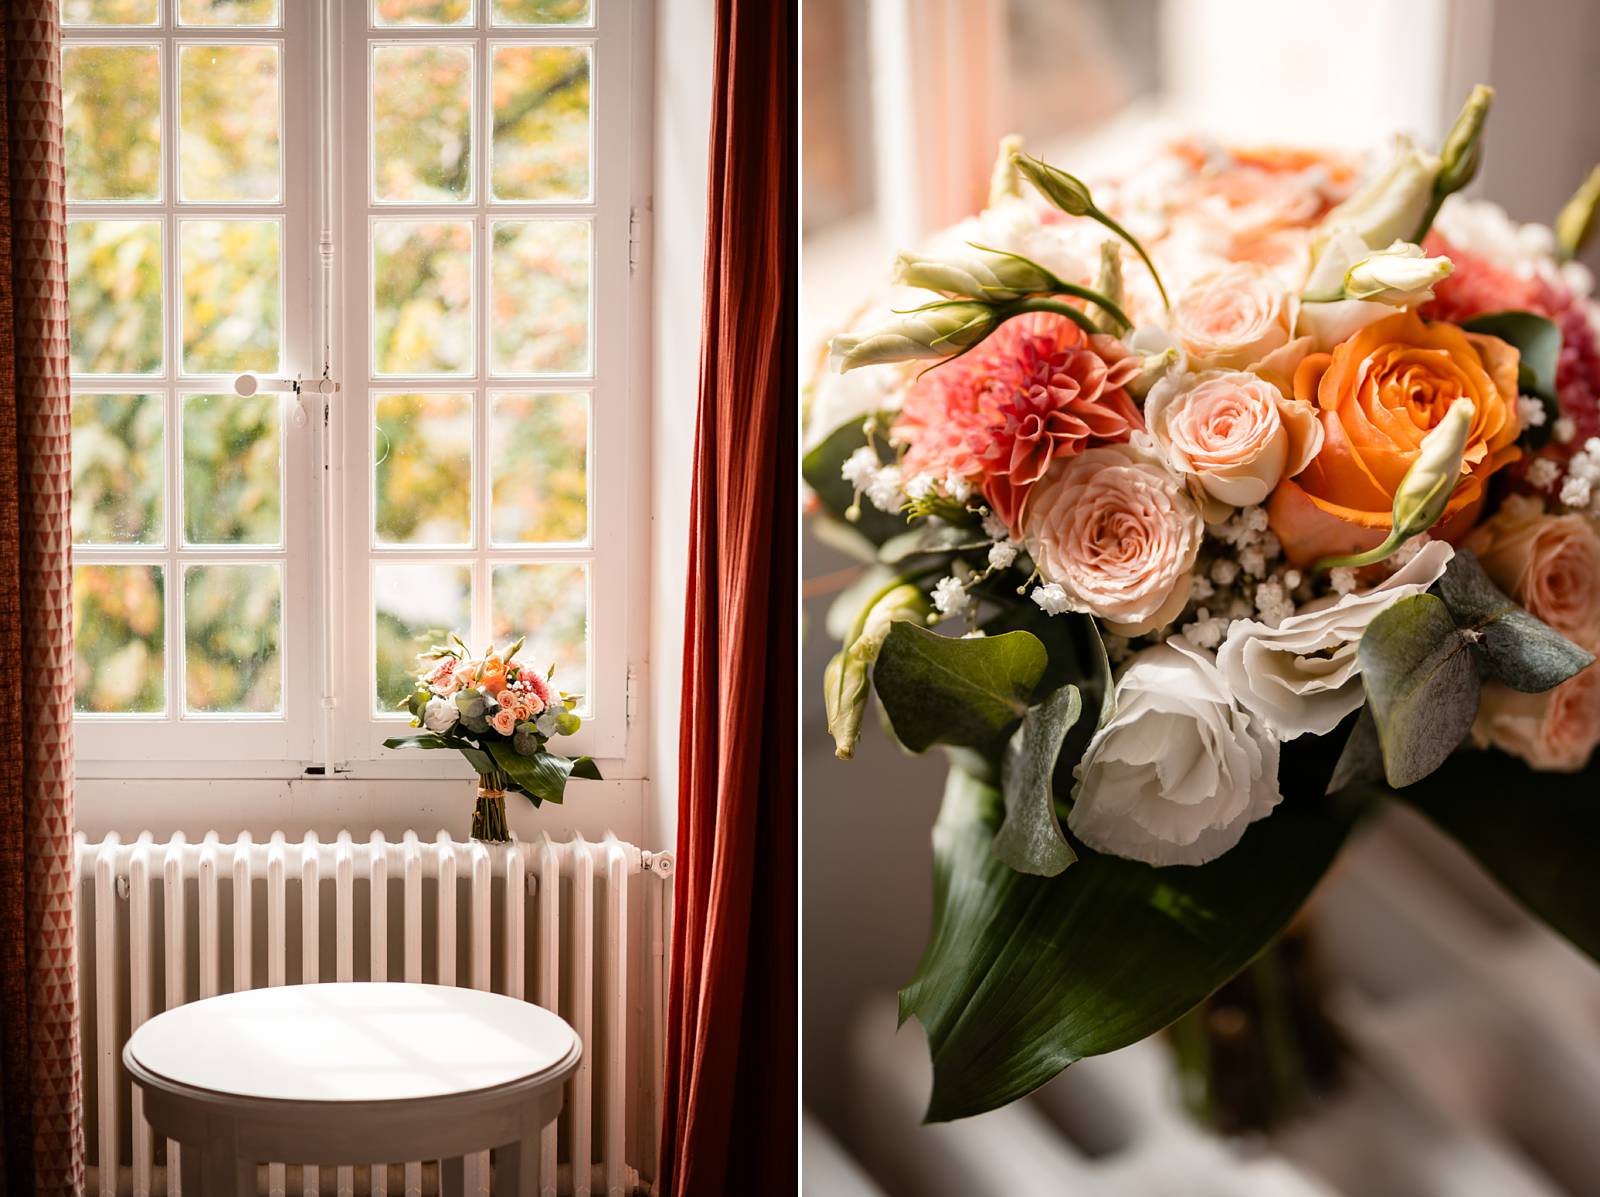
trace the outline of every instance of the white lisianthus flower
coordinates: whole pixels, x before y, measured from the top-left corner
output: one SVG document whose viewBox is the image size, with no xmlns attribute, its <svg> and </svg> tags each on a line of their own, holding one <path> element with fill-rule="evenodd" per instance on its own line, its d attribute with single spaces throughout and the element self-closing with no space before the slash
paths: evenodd
<svg viewBox="0 0 1600 1197">
<path fill-rule="evenodd" d="M 1115 715 L 1094 737 L 1074 773 L 1078 780 L 1068 826 L 1081 841 L 1099 851 L 1159 866 L 1204 864 L 1235 846 L 1250 823 L 1269 814 L 1281 800 L 1277 779 L 1280 747 L 1267 728 L 1236 705 L 1211 656 L 1178 637 L 1136 654 L 1117 681 Z"/>
<path fill-rule="evenodd" d="M 444 733 L 456 724 L 459 718 L 459 710 L 453 701 L 447 698 L 435 697 L 429 700 L 423 709 L 423 724 L 427 730 L 437 733 Z"/>
<path fill-rule="evenodd" d="M 1346 298 L 1373 301 L 1399 307 L 1419 305 L 1433 298 L 1433 286 L 1452 273 L 1453 265 L 1447 257 L 1428 257 L 1419 245 L 1398 241 L 1385 250 L 1362 259 L 1350 267 L 1344 278 L 1343 290 Z"/>
<path fill-rule="evenodd" d="M 1313 600 L 1275 627 L 1251 619 L 1234 622 L 1218 651 L 1217 666 L 1238 701 L 1269 727 L 1279 740 L 1289 740 L 1305 734 L 1325 735 L 1364 703 L 1358 654 L 1359 641 L 1368 624 L 1394 602 L 1426 591 L 1442 575 L 1455 552 L 1447 542 L 1430 540 L 1405 566 L 1371 589 Z"/>
</svg>

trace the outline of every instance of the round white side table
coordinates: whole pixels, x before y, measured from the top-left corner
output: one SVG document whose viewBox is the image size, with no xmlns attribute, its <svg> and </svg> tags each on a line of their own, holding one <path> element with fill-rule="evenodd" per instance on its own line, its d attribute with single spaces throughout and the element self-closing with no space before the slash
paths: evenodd
<svg viewBox="0 0 1600 1197">
<path fill-rule="evenodd" d="M 463 1193 L 463 1155 L 494 1148 L 496 1197 L 533 1194 L 539 1133 L 562 1109 L 562 1084 L 577 1066 L 583 1049 L 572 1027 L 551 1011 L 502 995 L 450 986 L 354 982 L 266 988 L 212 997 L 166 1011 L 140 1026 L 125 1045 L 123 1060 L 144 1095 L 145 1115 L 158 1133 L 179 1142 L 184 1197 L 255 1197 L 257 1162 L 345 1165 L 439 1159 L 445 1197 Z"/>
</svg>

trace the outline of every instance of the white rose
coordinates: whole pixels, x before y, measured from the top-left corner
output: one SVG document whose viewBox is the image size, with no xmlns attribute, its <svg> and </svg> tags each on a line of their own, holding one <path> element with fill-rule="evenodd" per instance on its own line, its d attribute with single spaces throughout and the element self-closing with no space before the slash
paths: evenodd
<svg viewBox="0 0 1600 1197">
<path fill-rule="evenodd" d="M 1325 735 L 1365 701 L 1357 649 L 1362 635 L 1369 623 L 1394 602 L 1426 591 L 1443 573 L 1455 552 L 1448 543 L 1431 540 L 1388 579 L 1364 592 L 1316 600 L 1274 628 L 1253 620 L 1234 621 L 1218 651 L 1217 665 L 1238 700 L 1269 727 L 1281 741 L 1305 734 Z"/>
<path fill-rule="evenodd" d="M 443 733 L 455 725 L 459 718 L 459 710 L 452 700 L 435 696 L 426 703 L 423 713 L 423 724 L 430 732 Z"/>
<path fill-rule="evenodd" d="M 1265 727 L 1235 704 L 1211 657 L 1179 636 L 1136 654 L 1117 681 L 1115 716 L 1096 733 L 1075 772 L 1078 781 L 1068 825 L 1077 838 L 1096 850 L 1158 866 L 1204 864 L 1239 842 L 1248 824 L 1269 814 L 1281 800 L 1277 780 L 1280 747 Z"/>
</svg>

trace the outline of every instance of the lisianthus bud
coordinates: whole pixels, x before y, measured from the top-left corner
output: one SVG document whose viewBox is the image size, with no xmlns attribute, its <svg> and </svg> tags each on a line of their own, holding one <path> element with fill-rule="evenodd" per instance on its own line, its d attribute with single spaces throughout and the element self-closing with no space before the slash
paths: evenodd
<svg viewBox="0 0 1600 1197">
<path fill-rule="evenodd" d="M 1464 188 L 1476 175 L 1482 155 L 1482 133 L 1494 95 L 1493 88 L 1480 84 L 1474 87 L 1447 136 L 1440 152 L 1441 164 L 1436 183 L 1436 190 L 1440 198 Z"/>
<path fill-rule="evenodd" d="M 991 176 L 988 201 L 989 207 L 994 207 L 1008 197 L 1021 197 L 1020 177 L 1012 160 L 1021 153 L 1023 142 L 1021 135 L 1011 134 L 1003 137 L 1000 141 Z"/>
<path fill-rule="evenodd" d="M 1459 398 L 1454 401 L 1444 417 L 1423 438 L 1417 457 L 1396 491 L 1392 512 L 1394 532 L 1403 539 L 1424 532 L 1440 518 L 1460 478 L 1463 456 L 1473 423 L 1475 407 L 1471 399 Z"/>
<path fill-rule="evenodd" d="M 1569 260 L 1577 255 L 1587 243 L 1595 228 L 1597 208 L 1600 208 L 1600 166 L 1596 166 L 1583 183 L 1563 207 L 1554 224 L 1558 252 L 1563 260 Z"/>
<path fill-rule="evenodd" d="M 1344 277 L 1343 290 L 1345 299 L 1370 300 L 1398 307 L 1412 306 L 1432 299 L 1432 287 L 1451 273 L 1454 264 L 1446 257 L 1427 257 L 1419 245 L 1396 241 L 1386 250 L 1363 258 L 1350 267 Z"/>
<path fill-rule="evenodd" d="M 836 742 L 836 755 L 842 759 L 850 759 L 858 741 L 867 700 L 870 666 L 876 660 L 893 623 L 904 620 L 920 622 L 930 611 L 928 599 L 917 586 L 909 583 L 893 584 L 873 599 L 859 617 L 850 637 L 826 667 L 824 678 L 826 711 L 829 729 Z"/>
<path fill-rule="evenodd" d="M 839 373 L 867 365 L 949 357 L 985 339 L 999 323 L 999 316 L 991 305 L 979 302 L 946 302 L 901 314 L 875 329 L 860 333 L 838 334 L 830 342 L 830 365 Z"/>
<path fill-rule="evenodd" d="M 1057 208 L 1072 216 L 1086 216 L 1097 211 L 1088 188 L 1081 180 L 1036 158 L 1019 153 L 1012 155 L 1011 163 L 1025 177 Z"/>
<path fill-rule="evenodd" d="M 1401 137 L 1396 140 L 1395 152 L 1384 170 L 1324 217 L 1320 241 L 1325 245 L 1328 233 L 1345 227 L 1356 234 L 1368 248 L 1378 249 L 1400 239 L 1410 239 L 1433 203 L 1435 181 L 1440 171 L 1440 158 L 1421 150 L 1407 138 Z"/>
<path fill-rule="evenodd" d="M 956 296 L 1004 302 L 1029 294 L 1052 291 L 1059 286 L 1059 280 L 1052 272 L 1024 257 L 972 247 L 972 252 L 943 258 L 923 258 L 906 252 L 898 256 L 894 280 L 903 284 Z"/>
<path fill-rule="evenodd" d="M 1107 240 L 1101 243 L 1100 269 L 1094 289 L 1120 308 L 1124 298 L 1124 288 L 1121 267 L 1121 251 L 1116 242 Z M 1128 327 L 1113 313 L 1103 309 L 1093 317 L 1098 328 L 1111 335 L 1119 335 Z"/>
</svg>

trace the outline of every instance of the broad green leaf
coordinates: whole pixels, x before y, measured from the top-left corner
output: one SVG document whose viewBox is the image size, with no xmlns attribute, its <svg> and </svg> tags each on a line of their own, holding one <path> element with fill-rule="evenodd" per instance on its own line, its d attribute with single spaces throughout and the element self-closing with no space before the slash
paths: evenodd
<svg viewBox="0 0 1600 1197">
<path fill-rule="evenodd" d="M 846 460 L 858 449 L 868 444 L 863 419 L 857 418 L 838 427 L 802 458 L 801 474 L 826 509 L 839 520 L 845 520 L 845 511 L 856 502 L 853 489 L 840 473 Z M 864 500 L 860 505 L 860 519 L 848 525 L 876 545 L 881 545 L 895 535 L 906 531 L 906 521 L 901 515 L 884 512 Z"/>
<path fill-rule="evenodd" d="M 459 742 L 453 742 L 433 733 L 418 733 L 389 738 L 383 741 L 383 746 L 392 749 L 414 748 L 419 749 L 447 749 L 460 747 Z"/>
<path fill-rule="evenodd" d="M 1444 602 L 1431 594 L 1419 594 L 1394 602 L 1367 626 L 1358 648 L 1364 685 L 1377 729 L 1388 783 L 1396 787 L 1412 784 L 1438 768 L 1468 734 L 1477 709 L 1480 684 L 1476 663 Z"/>
<path fill-rule="evenodd" d="M 1398 798 L 1412 804 L 1471 853 L 1512 895 L 1592 958 L 1600 962 L 1600 885 L 1596 885 L 1595 850 L 1600 838 L 1600 760 L 1574 774 L 1536 772 L 1517 759 L 1498 752 L 1470 750 L 1459 753 L 1423 783 L 1399 792 Z"/>
<path fill-rule="evenodd" d="M 491 739 L 486 746 L 494 761 L 520 791 L 538 804 L 543 800 L 561 804 L 569 775 L 600 781 L 598 769 L 590 757 L 568 758 L 545 752 L 524 756 L 517 753 L 511 743 Z"/>
<path fill-rule="evenodd" d="M 496 772 L 496 763 L 487 752 L 481 749 L 462 744 L 456 745 L 462 755 L 480 776 L 489 776 Z"/>
<path fill-rule="evenodd" d="M 1560 328 L 1547 318 L 1526 311 L 1508 310 L 1483 315 L 1466 322 L 1461 326 L 1469 331 L 1495 336 L 1518 349 L 1520 356 L 1518 375 L 1518 390 L 1541 400 L 1546 410 L 1546 419 L 1542 425 L 1524 430 L 1524 438 L 1536 448 L 1549 440 L 1560 411 L 1555 382 L 1562 341 Z"/>
<path fill-rule="evenodd" d="M 1080 1058 L 1114 1050 L 1154 1034 L 1191 1008 L 1256 956 L 1292 918 L 1333 859 L 1363 806 L 1364 795 L 1322 797 L 1339 745 L 1330 738 L 1305 737 L 1284 747 L 1285 800 L 1271 816 L 1252 825 L 1236 848 L 1204 866 L 1156 868 L 1079 848 L 1077 862 L 1053 878 L 1019 873 L 991 851 L 1001 799 L 996 790 L 952 769 L 934 836 L 934 920 L 930 941 L 914 978 L 901 993 L 901 1021 L 915 1014 L 926 1030 L 934 1067 L 934 1086 L 926 1118 L 937 1122 L 982 1113 L 1022 1097 Z"/>
<path fill-rule="evenodd" d="M 1470 550 L 1458 550 L 1435 587 L 1458 627 L 1466 629 L 1484 674 L 1520 691 L 1536 693 L 1552 689 L 1590 664 L 1595 658 L 1521 608 L 1495 586 Z"/>
<path fill-rule="evenodd" d="M 993 842 L 993 851 L 1001 860 L 1018 871 L 1046 876 L 1059 874 L 1077 859 L 1057 819 L 1051 779 L 1067 732 L 1077 723 L 1083 707 L 1078 688 L 1069 684 L 1049 695 L 1042 703 L 1030 708 L 1008 744 L 1002 767 L 1005 818 Z"/>
<path fill-rule="evenodd" d="M 872 678 L 897 739 L 911 751 L 922 752 L 935 743 L 984 749 L 998 748 L 1027 712 L 1033 693 L 1047 665 L 1047 652 L 1036 636 L 1026 632 L 971 638 L 946 637 L 910 622 L 896 622 L 884 640 Z"/>
</svg>

